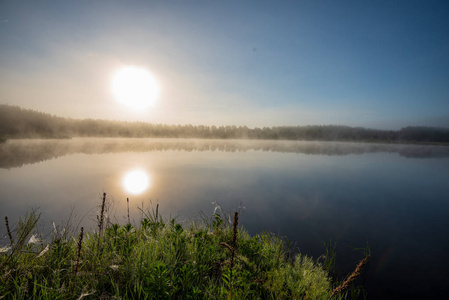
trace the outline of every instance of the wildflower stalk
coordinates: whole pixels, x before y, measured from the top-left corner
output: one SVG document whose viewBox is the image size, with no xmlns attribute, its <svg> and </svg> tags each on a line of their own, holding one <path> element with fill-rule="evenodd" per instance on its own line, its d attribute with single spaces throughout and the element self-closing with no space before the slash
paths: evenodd
<svg viewBox="0 0 449 300">
<path fill-rule="evenodd" d="M 234 213 L 233 232 L 233 237 L 231 251 L 231 272 L 234 265 L 234 261 L 237 243 L 238 233 L 238 212 L 236 212 Z M 231 275 L 232 277 L 232 272 Z"/>
<path fill-rule="evenodd" d="M 83 236 L 83 227 L 81 227 L 81 230 L 79 236 L 77 245 L 77 249 L 76 260 L 74 268 L 74 274 L 76 275 L 78 271 L 80 262 L 81 252 Z"/>
<path fill-rule="evenodd" d="M 5 217 L 5 224 L 7 231 L 8 236 L 10 241 L 10 244 L 11 248 L 14 247 L 14 242 L 10 229 L 8 219 L 6 215 Z"/>
<path fill-rule="evenodd" d="M 129 209 L 129 198 L 127 198 L 127 205 L 128 219 L 128 224 L 130 224 L 130 220 Z"/>
<path fill-rule="evenodd" d="M 234 265 L 235 256 L 237 243 L 238 233 L 238 212 L 235 212 L 234 214 L 233 231 L 233 235 L 231 251 L 230 268 L 230 299 L 232 300 L 232 287 L 233 273 L 232 273 Z"/>
<path fill-rule="evenodd" d="M 106 193 L 103 193 L 102 203 L 100 216 L 99 221 L 99 236 L 101 236 L 103 229 L 104 217 L 105 203 L 106 197 Z"/>
</svg>

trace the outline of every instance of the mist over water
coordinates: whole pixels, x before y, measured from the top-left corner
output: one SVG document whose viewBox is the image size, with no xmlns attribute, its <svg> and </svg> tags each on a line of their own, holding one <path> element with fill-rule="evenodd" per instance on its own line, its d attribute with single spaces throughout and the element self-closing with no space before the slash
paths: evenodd
<svg viewBox="0 0 449 300">
<path fill-rule="evenodd" d="M 329 142 L 315 141 L 285 141 L 249 140 L 164 139 L 132 138 L 74 138 L 70 139 L 39 139 L 9 140 L 5 143 L 0 145 L 0 168 L 12 168 L 78 153 L 87 154 L 99 154 L 133 152 L 174 151 L 183 151 L 187 152 L 196 151 L 202 152 L 207 151 L 241 152 L 253 151 L 274 152 L 334 156 L 383 152 L 388 153 L 397 153 L 402 157 L 415 158 L 419 157 L 424 158 L 449 157 L 449 147 L 444 146 L 393 144 Z"/>
<path fill-rule="evenodd" d="M 447 201 L 449 176 L 449 148 L 440 146 L 315 142 L 307 142 L 138 139 L 89 139 L 63 140 L 9 140 L 0 146 L 0 211 L 14 223 L 29 210 L 37 207 L 43 215 L 43 223 L 49 231 L 52 219 L 57 223 L 66 219 L 73 207 L 75 227 L 80 224 L 95 229 L 95 218 L 103 191 L 107 193 L 110 205 L 109 214 L 111 220 L 126 223 L 126 198 L 130 198 L 130 212 L 132 221 L 138 223 L 141 217 L 139 207 L 150 208 L 159 202 L 161 215 L 171 216 L 187 222 L 199 217 L 200 210 L 210 217 L 217 203 L 227 211 L 241 210 L 241 225 L 253 234 L 266 230 L 288 237 L 298 251 L 317 258 L 324 252 L 323 242 L 337 241 L 337 265 L 340 275 L 350 272 L 363 255 L 350 247 L 364 247 L 367 241 L 372 249 L 372 258 L 366 276 L 366 287 L 372 298 L 438 298 L 446 293 L 442 289 L 449 280 L 448 264 L 449 205 Z M 140 194 L 131 194 L 123 184 L 123 179 L 133 170 L 139 170 L 148 176 L 149 184 Z M 4 225 L 0 229 L 3 238 Z"/>
</svg>

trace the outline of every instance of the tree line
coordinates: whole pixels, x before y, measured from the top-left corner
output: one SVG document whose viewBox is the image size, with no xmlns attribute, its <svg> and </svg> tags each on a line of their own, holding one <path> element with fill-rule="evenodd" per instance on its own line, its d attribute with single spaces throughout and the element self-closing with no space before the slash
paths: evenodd
<svg viewBox="0 0 449 300">
<path fill-rule="evenodd" d="M 378 142 L 412 142 L 435 143 L 449 143 L 449 129 L 443 128 L 411 126 L 403 128 L 397 131 L 372 129 L 335 125 L 283 126 L 257 128 L 249 128 L 245 126 L 230 126 L 178 125 L 157 124 L 141 122 L 132 122 L 91 119 L 76 119 L 64 118 L 24 108 L 0 104 L 0 140 L 15 138 L 60 138 L 83 137 L 143 137 L 166 138 L 234 139 L 253 139 L 341 141 Z"/>
</svg>

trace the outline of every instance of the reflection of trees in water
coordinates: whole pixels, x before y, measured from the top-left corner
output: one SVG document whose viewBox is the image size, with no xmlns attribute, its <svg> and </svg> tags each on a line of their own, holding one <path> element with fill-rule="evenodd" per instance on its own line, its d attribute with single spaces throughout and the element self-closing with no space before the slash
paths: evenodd
<svg viewBox="0 0 449 300">
<path fill-rule="evenodd" d="M 360 143 L 302 141 L 277 141 L 255 140 L 207 140 L 185 139 L 137 139 L 115 138 L 78 138 L 67 140 L 10 140 L 0 146 L 0 168 L 11 168 L 43 161 L 77 153 L 90 154 L 98 154 L 132 152 L 175 151 L 204 151 L 239 152 L 256 151 L 290 153 L 297 153 L 313 155 L 340 156 L 344 155 L 382 152 L 391 153 L 398 153 L 400 156 L 418 158 L 449 157 L 449 147 L 443 146 Z"/>
</svg>

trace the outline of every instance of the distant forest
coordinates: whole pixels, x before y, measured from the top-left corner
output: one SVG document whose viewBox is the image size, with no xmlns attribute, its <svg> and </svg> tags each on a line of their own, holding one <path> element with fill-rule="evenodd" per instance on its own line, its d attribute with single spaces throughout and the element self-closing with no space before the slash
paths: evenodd
<svg viewBox="0 0 449 300">
<path fill-rule="evenodd" d="M 449 143 L 449 129 L 429 127 L 406 127 L 397 131 L 370 129 L 359 127 L 339 126 L 335 125 L 291 126 L 283 126 L 256 128 L 249 128 L 245 126 L 223 126 L 185 125 L 170 125 L 139 122 L 130 122 L 89 119 L 80 120 L 60 117 L 28 109 L 2 104 L 0 108 L 0 141 L 18 138 L 60 138 L 83 137 L 139 137 L 172 138 L 228 139 L 256 139 L 279 140 L 304 140 L 337 141 L 382 142 L 405 143 Z"/>
</svg>

